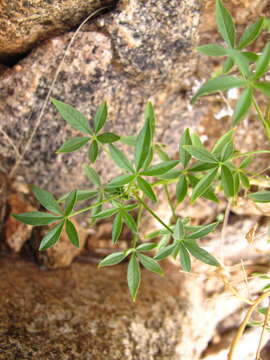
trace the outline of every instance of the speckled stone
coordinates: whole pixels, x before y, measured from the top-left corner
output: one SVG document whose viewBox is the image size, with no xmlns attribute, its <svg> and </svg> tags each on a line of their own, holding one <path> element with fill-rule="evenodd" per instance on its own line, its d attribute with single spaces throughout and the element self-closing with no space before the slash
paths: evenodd
<svg viewBox="0 0 270 360">
<path fill-rule="evenodd" d="M 109 7 L 117 2 L 113 0 L 88 0 L 86 1 L 76 0 L 15 0 L 11 1 L 5 0 L 1 0 L 0 7 L 0 59 L 7 59 L 12 56 L 28 51 L 38 42 L 53 35 L 59 34 L 73 28 L 82 22 L 85 18 L 98 9 L 108 6 Z"/>
<path fill-rule="evenodd" d="M 209 322 L 209 315 L 213 309 L 210 302 L 204 302 L 201 283 L 195 280 L 191 286 L 190 277 L 179 273 L 173 266 L 167 267 L 169 274 L 166 278 L 144 272 L 141 289 L 136 303 L 132 303 L 127 290 L 126 277 L 126 265 L 100 270 L 90 264 L 75 263 L 68 269 L 46 271 L 39 269 L 32 264 L 21 261 L 0 259 L 1 276 L 0 281 L 0 359 L 7 360 L 19 359 L 24 360 L 32 359 L 49 360 L 124 360 L 196 360 L 208 342 L 215 325 L 215 320 Z"/>
<path fill-rule="evenodd" d="M 181 100 L 182 83 L 194 69 L 196 59 L 192 51 L 197 39 L 196 32 L 200 14 L 200 8 L 198 0 L 173 0 L 169 2 L 150 0 L 146 1 L 122 0 L 116 10 L 87 26 L 78 36 L 68 55 L 53 92 L 53 96 L 73 105 L 83 112 L 91 120 L 98 105 L 106 98 L 109 105 L 109 121 L 106 130 L 112 130 L 125 135 L 132 134 L 142 126 L 144 106 L 149 98 L 154 102 L 157 116 L 157 137 L 171 146 L 171 152 L 175 154 L 181 131 L 188 125 L 196 124 L 196 120 L 188 110 L 188 103 Z M 30 55 L 1 78 L 0 87 L 0 124 L 21 151 L 36 120 L 54 74 L 72 34 L 68 34 L 51 39 L 35 50 Z M 40 127 L 24 160 L 20 173 L 24 176 L 27 183 L 34 183 L 60 193 L 85 184 L 81 165 L 86 159 L 84 150 L 79 151 L 71 155 L 56 156 L 55 152 L 66 138 L 78 134 L 67 126 L 53 107 L 48 105 Z M 5 140 L 0 138 L 0 150 L 6 161 L 5 166 L 8 173 L 14 161 L 14 154 Z M 99 168 L 105 178 L 113 174 L 113 169 L 107 160 L 103 160 Z"/>
</svg>

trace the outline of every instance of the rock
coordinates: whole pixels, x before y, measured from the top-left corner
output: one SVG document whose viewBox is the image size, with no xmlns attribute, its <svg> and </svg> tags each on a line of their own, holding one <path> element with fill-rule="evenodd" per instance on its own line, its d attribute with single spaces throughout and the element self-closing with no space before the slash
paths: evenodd
<svg viewBox="0 0 270 360">
<path fill-rule="evenodd" d="M 62 33 L 80 24 L 85 18 L 98 9 L 105 7 L 111 7 L 115 1 L 113 0 L 90 0 L 86 1 L 74 0 L 58 0 L 54 1 L 30 0 L 25 1 L 21 0 L 16 0 L 11 3 L 6 0 L 1 1 L 0 14 L 1 21 L 0 34 L 0 59 L 5 59 L 18 54 L 24 53 L 30 49 L 38 42 L 50 36 Z"/>
<path fill-rule="evenodd" d="M 47 267 L 53 269 L 65 267 L 69 266 L 76 257 L 83 251 L 87 236 L 86 230 L 81 226 L 74 219 L 73 222 L 78 232 L 79 237 L 80 241 L 80 248 L 75 247 L 70 241 L 65 231 L 64 230 L 58 242 L 51 248 L 43 252 L 44 251 L 37 252 L 37 256 L 40 262 Z M 48 232 L 51 227 L 42 227 L 40 239 Z"/>
<path fill-rule="evenodd" d="M 11 250 L 16 253 L 20 252 L 24 244 L 31 236 L 33 228 L 32 226 L 24 224 L 18 221 L 10 215 L 5 223 L 4 230 L 4 235 L 5 241 L 8 245 Z M 37 211 L 29 202 L 26 197 L 19 193 L 11 193 L 8 197 L 7 201 L 7 205 L 10 212 L 10 214 L 15 214 L 27 212 L 32 211 Z"/>
<path fill-rule="evenodd" d="M 97 360 L 101 359 L 128 360 L 177 360 L 188 359 L 197 360 L 208 341 L 215 324 L 209 321 L 209 315 L 213 309 L 209 302 L 203 302 L 202 284 L 195 278 L 192 285 L 189 277 L 179 273 L 175 267 L 166 265 L 169 275 L 165 278 L 144 271 L 141 289 L 136 303 L 132 303 L 127 290 L 126 277 L 126 265 L 118 266 L 109 269 L 99 270 L 93 265 L 74 263 L 71 268 L 47 271 L 42 271 L 29 262 L 0 260 L 1 273 L 0 288 L 0 318 L 1 322 L 0 333 L 0 359 L 11 360 L 15 355 L 21 359 L 34 358 L 46 360 L 52 357 L 63 360 L 72 358 Z M 16 278 L 16 293 L 13 285 Z"/>
<path fill-rule="evenodd" d="M 181 131 L 193 121 L 187 108 L 189 103 L 182 101 L 179 92 L 184 77 L 189 75 L 196 63 L 192 50 L 196 42 L 196 31 L 200 14 L 200 8 L 197 0 L 173 0 L 168 3 L 163 1 L 131 1 L 123 0 L 117 9 L 83 30 L 75 41 L 63 67 L 53 92 L 53 97 L 72 104 L 92 119 L 97 107 L 105 98 L 108 102 L 110 115 L 107 130 L 113 130 L 121 134 L 132 134 L 142 126 L 144 106 L 149 98 L 154 102 L 158 120 L 158 139 L 171 145 L 171 152 L 175 153 Z M 32 130 L 60 60 L 72 34 L 67 34 L 48 41 L 34 51 L 30 55 L 2 77 L 0 88 L 0 101 L 1 125 L 21 151 Z M 34 140 L 23 162 L 21 172 L 25 177 L 27 183 L 34 183 L 60 193 L 86 183 L 80 167 L 86 159 L 84 150 L 69 155 L 56 156 L 55 152 L 67 137 L 78 134 L 68 127 L 50 104 L 46 111 Z M 0 149 L 6 161 L 5 165 L 8 173 L 14 157 L 7 143 L 1 140 Z M 103 161 L 99 168 L 105 178 L 114 173 L 110 163 Z"/>
</svg>

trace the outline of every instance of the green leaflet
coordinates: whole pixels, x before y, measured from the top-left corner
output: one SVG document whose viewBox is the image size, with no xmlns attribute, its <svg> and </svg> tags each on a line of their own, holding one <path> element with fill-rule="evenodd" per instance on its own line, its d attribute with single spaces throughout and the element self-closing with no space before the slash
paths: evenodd
<svg viewBox="0 0 270 360">
<path fill-rule="evenodd" d="M 235 42 L 235 28 L 234 23 L 232 17 L 228 11 L 223 5 L 222 1 L 220 0 L 216 0 L 216 20 L 219 32 L 222 37 L 230 48 L 234 48 Z"/>
<path fill-rule="evenodd" d="M 212 183 L 215 179 L 218 171 L 218 168 L 214 168 L 214 169 L 209 171 L 207 175 L 206 175 L 198 182 L 193 190 L 192 196 L 191 197 L 191 201 L 194 202 L 195 200 L 206 192 Z"/>
<path fill-rule="evenodd" d="M 186 248 L 183 243 L 184 242 L 179 242 L 180 251 L 179 260 L 180 258 L 180 263 L 184 271 L 189 272 L 191 271 L 191 263 L 190 256 Z"/>
<path fill-rule="evenodd" d="M 237 102 L 237 103 L 233 117 L 233 126 L 237 125 L 240 121 L 244 118 L 248 111 L 251 106 L 252 102 L 252 89 L 249 87 L 245 89 L 239 98 Z"/>
<path fill-rule="evenodd" d="M 246 47 L 250 44 L 256 40 L 256 39 L 260 34 L 263 27 L 264 19 L 265 18 L 262 18 L 254 24 L 252 24 L 246 28 L 239 41 L 238 48 L 240 50 Z"/>
<path fill-rule="evenodd" d="M 80 248 L 79 239 L 77 231 L 74 225 L 71 221 L 67 219 L 65 223 L 66 224 L 65 228 L 69 239 L 74 246 L 78 248 Z"/>
<path fill-rule="evenodd" d="M 106 121 L 107 117 L 107 106 L 106 102 L 103 102 L 98 108 L 98 109 L 94 118 L 94 129 L 96 133 L 103 127 Z"/>
<path fill-rule="evenodd" d="M 129 290 L 132 297 L 133 301 L 135 301 L 140 284 L 141 278 L 141 273 L 139 264 L 135 253 L 133 253 L 130 259 L 128 266 L 127 278 Z"/>
<path fill-rule="evenodd" d="M 32 191 L 35 197 L 43 207 L 50 211 L 59 215 L 61 215 L 63 214 L 56 199 L 55 198 L 51 193 L 46 190 L 40 188 L 34 185 L 31 188 Z"/>
<path fill-rule="evenodd" d="M 77 150 L 83 146 L 92 139 L 89 138 L 91 137 L 75 137 L 71 139 L 66 141 L 57 151 L 57 153 L 69 153 Z"/>
<path fill-rule="evenodd" d="M 64 221 L 60 223 L 50 231 L 47 234 L 42 240 L 39 247 L 39 250 L 46 250 L 54 245 L 59 239 L 61 235 L 62 230 L 65 223 Z"/>
</svg>

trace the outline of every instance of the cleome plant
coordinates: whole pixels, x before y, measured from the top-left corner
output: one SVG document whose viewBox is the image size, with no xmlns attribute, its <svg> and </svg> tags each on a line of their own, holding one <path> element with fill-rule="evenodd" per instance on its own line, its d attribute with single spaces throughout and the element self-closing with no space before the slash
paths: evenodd
<svg viewBox="0 0 270 360">
<path fill-rule="evenodd" d="M 107 120 L 108 114 L 106 101 L 100 105 L 91 124 L 83 114 L 70 105 L 55 99 L 50 100 L 67 123 L 81 134 L 69 139 L 58 149 L 57 153 L 68 153 L 76 151 L 83 147 L 88 146 L 88 163 L 84 165 L 84 173 L 91 183 L 90 189 L 76 189 L 57 199 L 49 192 L 36 186 L 32 186 L 33 194 L 45 210 L 12 215 L 18 220 L 26 224 L 37 226 L 53 224 L 52 228 L 41 241 L 39 249 L 45 250 L 55 245 L 64 230 L 74 246 L 80 247 L 78 234 L 72 219 L 76 216 L 83 213 L 87 214 L 91 225 L 102 219 L 112 218 L 112 243 L 117 244 L 124 226 L 128 227 L 132 235 L 128 249 L 112 253 L 100 261 L 99 267 L 112 266 L 128 260 L 127 275 L 128 286 L 132 299 L 136 299 L 141 279 L 141 267 L 163 276 L 160 260 L 170 257 L 178 259 L 183 271 L 191 272 L 193 258 L 214 267 L 224 267 L 217 259 L 200 245 L 200 239 L 213 232 L 219 225 L 219 221 L 195 227 L 189 218 L 182 218 L 177 215 L 177 208 L 187 197 L 192 204 L 199 198 L 204 198 L 214 202 L 219 202 L 221 196 L 227 198 L 230 203 L 237 203 L 238 197 L 246 197 L 255 202 L 270 202 L 270 191 L 266 190 L 254 192 L 254 179 L 257 175 L 248 169 L 256 154 L 269 154 L 270 150 L 260 150 L 242 153 L 235 148 L 234 139 L 236 128 L 239 123 L 253 106 L 263 126 L 266 136 L 270 142 L 270 82 L 266 81 L 265 77 L 269 69 L 270 55 L 270 43 L 268 42 L 260 54 L 245 50 L 249 45 L 254 42 L 263 30 L 269 30 L 269 20 L 263 18 L 248 27 L 237 41 L 234 22 L 230 14 L 220 0 L 216 0 L 216 19 L 219 32 L 225 42 L 225 46 L 211 44 L 200 46 L 197 51 L 210 56 L 224 57 L 225 61 L 220 72 L 201 86 L 192 99 L 193 104 L 199 97 L 235 88 L 242 89 L 232 119 L 232 129 L 219 138 L 211 149 L 207 149 L 196 132 L 185 129 L 179 138 L 179 148 L 173 159 L 168 153 L 166 145 L 155 141 L 156 120 L 152 103 L 148 102 L 145 109 L 143 126 L 137 135 L 125 136 L 103 130 Z M 105 151 L 113 163 L 118 167 L 120 174 L 105 184 L 95 169 L 101 151 Z M 160 228 L 152 233 L 141 236 L 141 221 L 145 211 L 159 222 Z M 166 198 L 171 210 L 171 220 L 166 223 L 156 214 L 154 204 L 159 201 L 159 197 Z M 243 323 L 230 350 L 229 359 L 233 359 L 233 353 L 245 327 L 249 321 L 250 315 Z M 270 288 L 266 286 L 259 297 L 252 304 L 254 310 L 264 298 L 270 296 Z M 256 98 L 259 92 L 267 97 L 267 109 L 261 109 Z M 268 321 L 260 323 L 264 330 L 268 328 L 269 309 L 265 308 L 261 311 Z M 128 157 L 122 149 L 124 144 L 134 156 Z"/>
</svg>

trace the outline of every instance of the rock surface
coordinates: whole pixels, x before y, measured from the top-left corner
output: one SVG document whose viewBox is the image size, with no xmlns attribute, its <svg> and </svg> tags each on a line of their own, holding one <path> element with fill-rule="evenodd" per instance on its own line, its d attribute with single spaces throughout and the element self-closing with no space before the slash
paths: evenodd
<svg viewBox="0 0 270 360">
<path fill-rule="evenodd" d="M 0 283 L 0 359 L 11 360 L 17 357 L 21 360 L 34 359 L 48 360 L 53 359 L 70 360 L 68 359 L 93 360 L 111 359 L 116 360 L 171 360 L 191 359 L 196 360 L 206 345 L 214 325 L 209 323 L 206 315 L 211 306 L 203 302 L 202 289 L 198 282 L 191 288 L 190 280 L 180 273 L 173 267 L 167 268 L 170 274 L 167 278 L 143 272 L 142 286 L 137 302 L 133 304 L 128 294 L 125 276 L 126 265 L 98 271 L 95 265 L 75 263 L 71 268 L 54 271 L 43 271 L 30 263 L 0 259 L 1 276 Z M 203 305 L 204 315 L 200 314 Z"/>
<path fill-rule="evenodd" d="M 83 30 L 75 41 L 67 57 L 53 92 L 53 96 L 77 107 L 91 120 L 98 105 L 105 99 L 109 102 L 110 118 L 107 129 L 127 134 L 133 133 L 140 128 L 143 118 L 143 111 L 147 100 L 151 98 L 155 104 L 158 120 L 158 135 L 160 140 L 165 139 L 167 143 L 176 146 L 181 131 L 191 120 L 188 112 L 181 115 L 182 106 L 180 92 L 182 79 L 193 70 L 196 63 L 192 49 L 196 43 L 196 33 L 200 12 L 198 1 L 174 0 L 169 2 L 159 1 L 133 1 L 122 0 L 117 9 Z M 1 78 L 0 93 L 0 124 L 21 151 L 29 137 L 60 60 L 72 34 L 67 34 L 48 41 L 38 48 Z M 28 182 L 63 191 L 68 190 L 85 182 L 81 169 L 81 163 L 86 159 L 83 150 L 67 156 L 56 156 L 55 152 L 66 138 L 78 133 L 69 129 L 50 104 L 29 151 L 24 159 L 22 173 Z M 5 159 L 8 172 L 14 159 L 9 145 L 1 139 L 0 148 Z M 101 169 L 104 175 L 108 175 L 108 162 L 103 162 Z"/>
<path fill-rule="evenodd" d="M 0 6 L 0 16 L 1 20 L 0 33 L 0 59 L 7 60 L 12 56 L 26 52 L 34 46 L 37 42 L 56 34 L 63 33 L 81 23 L 85 18 L 98 9 L 105 7 L 110 7 L 116 1 L 112 0 L 90 0 L 86 1 L 74 0 L 26 0 L 16 0 L 11 2 L 6 0 L 2 0 Z"/>
</svg>

